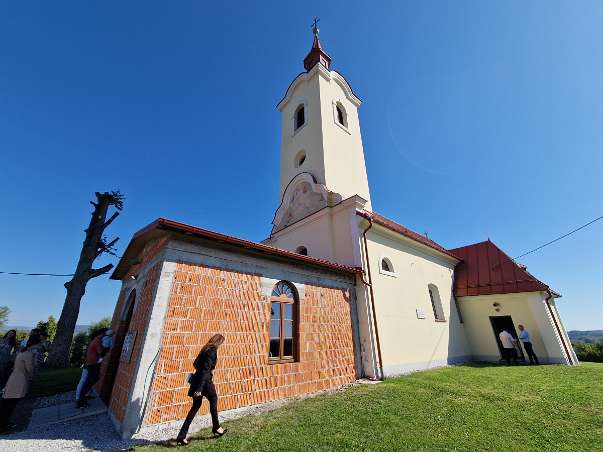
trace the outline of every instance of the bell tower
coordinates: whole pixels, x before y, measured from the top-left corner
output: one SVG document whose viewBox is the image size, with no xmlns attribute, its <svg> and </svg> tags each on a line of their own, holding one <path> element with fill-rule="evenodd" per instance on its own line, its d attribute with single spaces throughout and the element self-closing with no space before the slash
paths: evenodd
<svg viewBox="0 0 603 452">
<path fill-rule="evenodd" d="M 356 195 L 366 200 L 365 208 L 370 210 L 370 197 L 358 112 L 361 101 L 353 92 L 350 85 L 340 73 L 331 69 L 331 58 L 324 50 L 319 39 L 319 31 L 316 18 L 313 28 L 313 44 L 303 62 L 305 71 L 295 78 L 277 107 L 282 116 L 280 164 L 280 210 L 296 196 L 294 192 L 306 194 L 310 189 L 318 207 L 318 193 L 322 191 L 322 202 L 331 205 Z M 303 188 L 297 187 L 298 183 L 310 184 Z M 306 214 L 308 212 L 308 202 L 304 201 Z M 294 216 L 300 216 L 303 212 L 299 211 Z"/>
</svg>

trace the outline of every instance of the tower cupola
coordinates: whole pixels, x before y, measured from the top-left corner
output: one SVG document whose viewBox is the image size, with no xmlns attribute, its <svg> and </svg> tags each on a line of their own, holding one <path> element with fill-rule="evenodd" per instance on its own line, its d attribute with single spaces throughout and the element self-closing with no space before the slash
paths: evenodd
<svg viewBox="0 0 603 452">
<path fill-rule="evenodd" d="M 304 67 L 306 71 L 310 71 L 315 65 L 319 63 L 323 65 L 326 69 L 330 69 L 331 58 L 322 48 L 319 38 L 319 29 L 317 23 L 320 19 L 315 18 L 314 23 L 312 28 L 314 37 L 312 47 L 310 51 L 304 60 Z"/>
</svg>

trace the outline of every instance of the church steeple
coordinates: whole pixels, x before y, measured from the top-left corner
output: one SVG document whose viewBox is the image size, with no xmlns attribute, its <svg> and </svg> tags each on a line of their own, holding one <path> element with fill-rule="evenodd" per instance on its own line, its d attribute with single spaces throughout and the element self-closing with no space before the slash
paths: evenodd
<svg viewBox="0 0 603 452">
<path fill-rule="evenodd" d="M 319 38 L 319 29 L 317 24 L 319 19 L 315 18 L 312 29 L 313 29 L 313 35 L 314 35 L 312 47 L 310 51 L 304 60 L 304 67 L 306 71 L 310 71 L 316 64 L 321 63 L 326 69 L 330 69 L 331 58 L 322 48 Z"/>
</svg>

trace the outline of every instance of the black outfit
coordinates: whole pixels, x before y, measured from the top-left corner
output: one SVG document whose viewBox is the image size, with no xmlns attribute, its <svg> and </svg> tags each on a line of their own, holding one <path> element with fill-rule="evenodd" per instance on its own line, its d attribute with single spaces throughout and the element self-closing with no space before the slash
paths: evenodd
<svg viewBox="0 0 603 452">
<path fill-rule="evenodd" d="M 177 437 L 178 441 L 185 439 L 189 428 L 193 420 L 202 404 L 202 398 L 206 397 L 209 402 L 212 421 L 212 431 L 215 433 L 220 427 L 218 418 L 217 403 L 218 398 L 213 381 L 213 371 L 216 365 L 217 359 L 217 352 L 215 348 L 209 348 L 199 354 L 193 365 L 196 371 L 191 379 L 188 395 L 193 398 L 193 403 Z"/>
<path fill-rule="evenodd" d="M 15 408 L 17 404 L 22 398 L 2 398 L 0 401 L 0 431 L 4 431 L 8 429 L 10 424 L 10 419 Z"/>
<path fill-rule="evenodd" d="M 101 366 L 100 362 L 90 365 L 84 367 L 88 370 L 87 376 L 80 393 L 80 398 L 77 402 L 79 406 L 85 405 L 86 395 L 98 381 L 100 377 L 100 372 Z"/>
<path fill-rule="evenodd" d="M 503 357 L 506 361 L 506 362 L 509 366 L 511 363 L 511 358 L 516 365 L 517 363 L 517 353 L 515 348 L 506 348 L 502 347 L 503 353 Z"/>
<path fill-rule="evenodd" d="M 523 345 L 526 351 L 530 361 L 530 363 L 534 363 L 538 364 L 539 363 L 538 359 L 533 350 L 533 347 L 531 342 L 523 342 Z"/>
</svg>

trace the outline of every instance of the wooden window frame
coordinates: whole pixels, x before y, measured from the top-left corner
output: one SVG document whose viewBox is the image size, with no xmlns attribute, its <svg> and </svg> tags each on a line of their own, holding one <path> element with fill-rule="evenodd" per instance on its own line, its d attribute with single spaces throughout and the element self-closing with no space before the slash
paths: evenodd
<svg viewBox="0 0 603 452">
<path fill-rule="evenodd" d="M 269 361 L 269 364 L 274 364 L 289 363 L 297 361 L 298 353 L 298 324 L 297 299 L 295 298 L 271 296 L 269 299 L 270 303 L 280 303 L 280 322 L 279 333 L 280 337 L 279 348 L 279 357 L 268 357 Z M 293 316 L 293 324 L 292 333 L 293 343 L 292 356 L 283 356 L 284 350 L 284 342 L 285 338 L 284 333 L 284 322 L 285 318 L 283 314 L 285 304 L 289 304 L 292 305 Z M 272 323 L 272 315 L 270 321 Z"/>
</svg>

